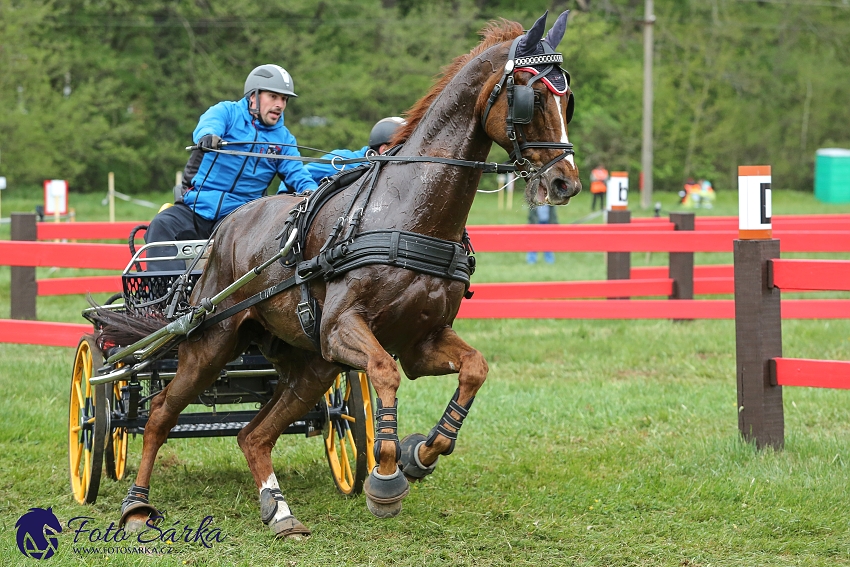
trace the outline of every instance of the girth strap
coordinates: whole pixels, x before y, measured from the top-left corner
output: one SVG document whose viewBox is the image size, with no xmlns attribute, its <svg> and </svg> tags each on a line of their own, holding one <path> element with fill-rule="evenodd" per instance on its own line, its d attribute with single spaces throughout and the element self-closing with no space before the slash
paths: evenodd
<svg viewBox="0 0 850 567">
<path fill-rule="evenodd" d="M 329 249 L 312 259 L 299 263 L 296 272 L 296 281 L 307 281 L 321 275 L 326 281 L 344 273 L 364 266 L 377 264 L 397 266 L 430 275 L 461 281 L 468 287 L 470 283 L 470 277 L 474 270 L 474 262 L 470 262 L 470 257 L 462 245 L 453 242 L 404 231 L 376 230 L 357 234 L 349 243 L 343 243 Z"/>
</svg>

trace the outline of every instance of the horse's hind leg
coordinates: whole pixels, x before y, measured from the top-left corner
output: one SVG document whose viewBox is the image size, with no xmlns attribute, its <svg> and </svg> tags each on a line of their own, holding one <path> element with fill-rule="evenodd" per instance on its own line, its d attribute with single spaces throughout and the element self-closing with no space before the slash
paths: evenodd
<svg viewBox="0 0 850 567">
<path fill-rule="evenodd" d="M 207 387 L 215 380 L 226 363 L 233 358 L 240 343 L 236 333 L 209 333 L 196 343 L 185 342 L 179 346 L 179 362 L 175 377 L 160 394 L 153 398 L 144 434 L 142 455 L 136 479 L 122 505 L 122 515 L 119 524 L 127 526 L 127 531 L 143 529 L 149 518 L 158 515 L 158 511 L 148 501 L 151 474 L 158 451 L 167 438 L 170 431 L 177 423 L 180 412 Z"/>
<path fill-rule="evenodd" d="M 310 535 L 310 530 L 298 521 L 293 514 L 282 493 L 272 465 L 271 453 L 276 441 L 286 428 L 313 408 L 339 371 L 339 367 L 325 361 L 317 354 L 289 349 L 284 357 L 276 357 L 265 351 L 266 357 L 273 361 L 281 379 L 273 397 L 238 435 L 237 441 L 245 456 L 259 492 L 261 520 L 279 537 L 297 537 Z"/>
<path fill-rule="evenodd" d="M 400 357 L 404 371 L 412 379 L 425 375 L 442 375 L 457 372 L 459 386 L 440 420 L 427 437 L 418 433 L 407 436 L 401 443 L 401 467 L 406 476 L 412 479 L 420 479 L 434 471 L 439 455 L 448 455 L 453 452 L 459 431 L 477 393 L 487 377 L 488 366 L 481 353 L 467 344 L 449 326 L 438 330 Z"/>
<path fill-rule="evenodd" d="M 386 352 L 372 333 L 363 318 L 351 311 L 336 319 L 326 336 L 327 344 L 322 346 L 326 357 L 366 371 L 377 395 L 375 446 L 375 459 L 378 464 L 366 480 L 363 488 L 367 498 L 367 507 L 377 517 L 393 517 L 401 511 L 401 500 L 410 492 L 408 483 L 398 466 L 400 448 L 397 433 L 397 392 L 400 382 L 400 376 L 395 360 Z"/>
</svg>

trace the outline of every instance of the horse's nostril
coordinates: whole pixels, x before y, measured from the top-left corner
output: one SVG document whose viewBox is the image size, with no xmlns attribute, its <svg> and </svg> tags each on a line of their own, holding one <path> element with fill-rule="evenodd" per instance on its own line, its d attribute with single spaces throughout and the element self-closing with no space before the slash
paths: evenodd
<svg viewBox="0 0 850 567">
<path fill-rule="evenodd" d="M 556 193 L 564 194 L 569 197 L 572 197 L 580 191 L 580 185 L 576 183 L 571 183 L 566 180 L 562 178 L 556 178 L 553 183 L 554 188 Z"/>
</svg>

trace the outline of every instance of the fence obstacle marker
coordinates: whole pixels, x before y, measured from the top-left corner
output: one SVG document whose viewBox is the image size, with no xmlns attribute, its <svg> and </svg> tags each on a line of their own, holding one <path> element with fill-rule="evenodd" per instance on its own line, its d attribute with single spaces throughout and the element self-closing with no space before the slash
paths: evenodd
<svg viewBox="0 0 850 567">
<path fill-rule="evenodd" d="M 745 440 L 754 442 L 759 449 L 769 446 L 780 450 L 784 445 L 784 423 L 782 388 L 771 384 L 770 359 L 782 357 L 780 289 L 768 285 L 768 262 L 780 256 L 779 240 L 772 239 L 770 192 L 771 177 L 770 166 L 740 166 L 739 171 L 739 239 L 734 241 L 735 314 L 737 377 L 737 407 L 739 431 Z"/>
</svg>

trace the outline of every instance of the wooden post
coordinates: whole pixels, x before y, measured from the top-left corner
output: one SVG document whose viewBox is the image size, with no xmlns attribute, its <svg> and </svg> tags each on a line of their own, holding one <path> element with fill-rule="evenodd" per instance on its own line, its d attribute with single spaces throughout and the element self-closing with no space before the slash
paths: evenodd
<svg viewBox="0 0 850 567">
<path fill-rule="evenodd" d="M 748 441 L 754 441 L 758 448 L 769 446 L 780 450 L 784 445 L 784 419 L 781 387 L 772 385 L 770 375 L 770 360 L 782 356 L 780 290 L 769 284 L 770 260 L 780 257 L 780 241 L 772 239 L 771 206 L 771 166 L 739 166 L 739 239 L 734 241 L 734 263 L 738 420 L 740 433 Z"/>
<path fill-rule="evenodd" d="M 781 386 L 771 386 L 769 363 L 770 359 L 782 356 L 780 295 L 780 289 L 768 287 L 768 261 L 780 256 L 779 240 L 734 240 L 735 311 L 738 419 L 739 429 L 745 440 L 755 442 L 758 448 L 770 446 L 780 450 L 784 445 L 784 418 Z"/>
<path fill-rule="evenodd" d="M 514 173 L 510 172 L 507 175 L 508 182 L 507 193 L 507 200 L 506 207 L 508 211 L 512 210 L 512 206 L 514 191 L 516 177 Z"/>
<path fill-rule="evenodd" d="M 694 295 L 694 252 L 670 252 L 669 257 L 669 276 L 673 281 L 673 289 L 669 299 L 693 299 Z M 675 230 L 684 230 L 693 231 L 695 227 L 695 214 L 688 212 L 674 212 L 669 215 L 670 220 L 675 226 Z M 686 321 L 686 319 L 675 321 Z"/>
<path fill-rule="evenodd" d="M 108 193 L 109 215 L 109 222 L 115 222 L 115 200 L 114 173 L 109 171 L 108 176 Z"/>
<path fill-rule="evenodd" d="M 11 302 L 10 318 L 15 319 L 23 319 L 36 320 L 36 298 L 37 294 L 36 273 L 35 267 L 25 266 L 11 266 L 10 298 Z M 11 213 L 11 241 L 33 241 L 37 239 L 36 217 L 35 213 Z"/>
<path fill-rule="evenodd" d="M 630 252 L 607 252 L 607 280 L 630 279 Z M 630 211 L 626 210 L 609 210 L 607 213 L 607 224 L 630 224 Z M 624 297 L 610 298 L 608 299 L 629 299 Z"/>
</svg>

